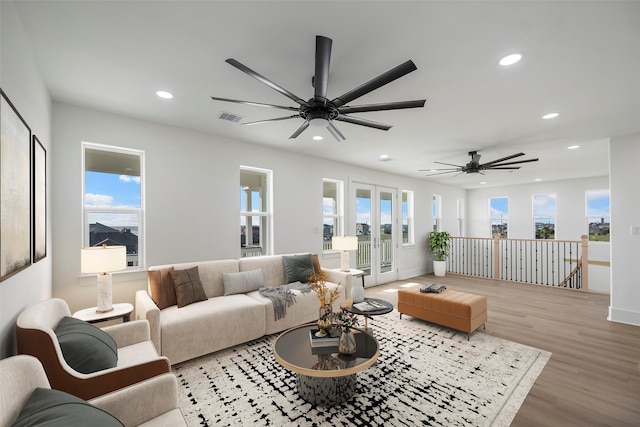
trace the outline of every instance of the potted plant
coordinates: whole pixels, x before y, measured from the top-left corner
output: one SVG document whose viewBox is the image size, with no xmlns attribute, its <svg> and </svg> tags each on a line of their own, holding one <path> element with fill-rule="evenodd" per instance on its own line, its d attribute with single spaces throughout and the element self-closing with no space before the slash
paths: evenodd
<svg viewBox="0 0 640 427">
<path fill-rule="evenodd" d="M 434 231 L 427 234 L 429 250 L 433 260 L 434 275 L 439 276 L 444 276 L 446 272 L 446 259 L 449 253 L 450 247 L 451 235 L 447 232 L 438 232 Z"/>
</svg>

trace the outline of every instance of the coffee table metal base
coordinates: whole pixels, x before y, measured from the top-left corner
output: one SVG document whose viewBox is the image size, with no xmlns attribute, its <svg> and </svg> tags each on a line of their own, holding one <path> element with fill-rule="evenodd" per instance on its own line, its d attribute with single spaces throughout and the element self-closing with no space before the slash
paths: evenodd
<svg viewBox="0 0 640 427">
<path fill-rule="evenodd" d="M 350 399 L 354 395 L 357 384 L 357 378 L 356 374 L 336 377 L 313 377 L 301 374 L 297 374 L 297 384 L 298 392 L 301 398 L 310 403 L 320 406 L 331 406 L 343 403 Z"/>
</svg>

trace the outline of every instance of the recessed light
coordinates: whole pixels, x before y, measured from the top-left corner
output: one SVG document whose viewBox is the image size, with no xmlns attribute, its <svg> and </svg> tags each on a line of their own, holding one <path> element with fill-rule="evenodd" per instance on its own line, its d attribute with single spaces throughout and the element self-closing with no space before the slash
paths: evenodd
<svg viewBox="0 0 640 427">
<path fill-rule="evenodd" d="M 381 159 L 388 159 L 389 157 L 389 155 L 385 154 L 381 155 L 378 157 Z"/>
<path fill-rule="evenodd" d="M 324 140 L 323 139 L 323 137 L 319 135 L 315 135 L 317 136 L 313 136 L 312 139 L 316 141 Z"/>
<path fill-rule="evenodd" d="M 486 181 L 483 181 L 479 183 L 482 185 L 486 184 Z"/>
<path fill-rule="evenodd" d="M 541 178 L 537 178 L 533 180 L 536 182 L 539 182 L 543 180 Z"/>
<path fill-rule="evenodd" d="M 567 149 L 571 150 L 580 148 L 580 145 L 571 145 L 573 146 L 568 146 Z"/>
<path fill-rule="evenodd" d="M 542 116 L 542 119 L 551 119 L 555 118 L 559 116 L 559 113 L 555 112 L 551 112 L 553 113 L 549 113 Z"/>
<path fill-rule="evenodd" d="M 523 58 L 524 54 L 525 53 L 516 52 L 518 53 L 515 53 L 509 54 L 503 57 L 499 60 L 499 64 L 502 66 L 509 66 L 514 64 L 518 62 Z"/>
<path fill-rule="evenodd" d="M 173 94 L 167 91 L 160 90 L 156 92 L 156 95 L 162 98 L 167 99 L 171 99 L 175 96 Z"/>
</svg>

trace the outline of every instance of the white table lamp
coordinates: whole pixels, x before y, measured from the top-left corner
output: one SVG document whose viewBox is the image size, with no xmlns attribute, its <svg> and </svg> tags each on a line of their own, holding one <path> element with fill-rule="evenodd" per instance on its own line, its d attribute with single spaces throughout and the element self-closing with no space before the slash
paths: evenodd
<svg viewBox="0 0 640 427">
<path fill-rule="evenodd" d="M 96 312 L 101 313 L 107 312 L 113 309 L 112 302 L 112 277 L 111 272 L 118 271 L 126 269 L 126 246 L 104 246 L 81 248 L 81 273 L 97 273 L 97 305 Z"/>
<path fill-rule="evenodd" d="M 349 251 L 354 251 L 358 249 L 358 240 L 357 236 L 332 236 L 332 249 L 341 251 L 341 271 L 350 272 L 350 256 Z"/>
</svg>

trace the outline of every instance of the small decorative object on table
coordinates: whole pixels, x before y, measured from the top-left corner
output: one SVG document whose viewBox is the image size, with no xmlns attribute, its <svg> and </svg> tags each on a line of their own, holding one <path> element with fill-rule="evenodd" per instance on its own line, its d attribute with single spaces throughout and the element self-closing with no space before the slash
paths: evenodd
<svg viewBox="0 0 640 427">
<path fill-rule="evenodd" d="M 346 300 L 341 306 L 341 311 L 334 316 L 336 323 L 336 327 L 340 329 L 341 333 L 338 345 L 338 350 L 340 354 L 351 355 L 356 352 L 356 342 L 354 334 L 351 328 L 358 324 L 358 320 L 357 315 L 349 311 L 351 306 L 352 301 Z"/>
<path fill-rule="evenodd" d="M 317 323 L 320 330 L 318 331 L 317 336 L 325 336 L 329 331 L 333 323 L 333 310 L 332 305 L 340 294 L 338 285 L 333 291 L 329 289 L 326 284 L 326 274 L 321 270 L 319 273 L 309 276 L 308 279 L 309 284 L 316 293 L 318 297 L 320 305 L 319 314 L 319 319 Z"/>
</svg>

